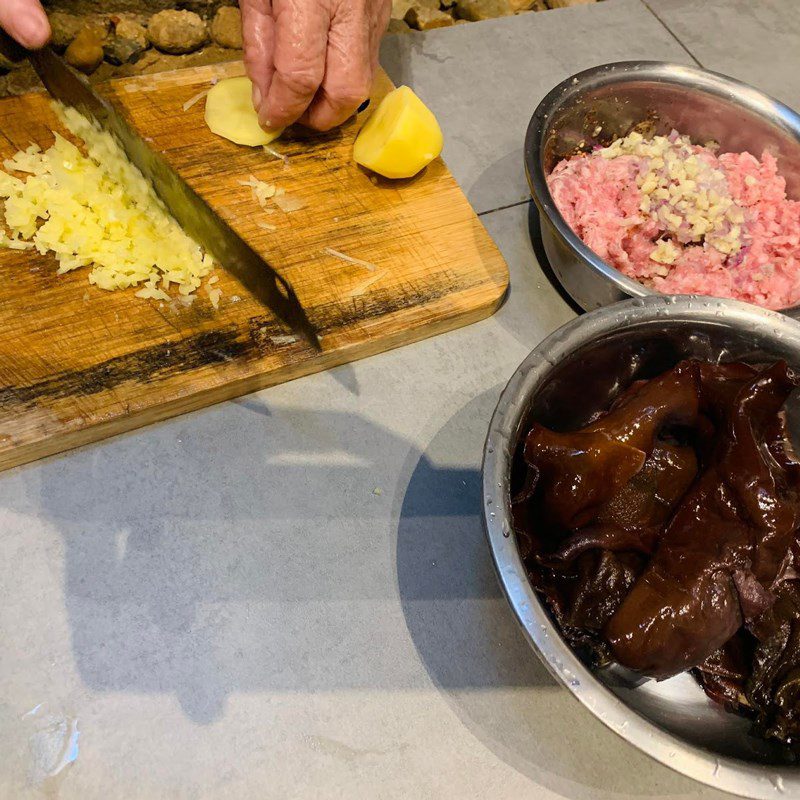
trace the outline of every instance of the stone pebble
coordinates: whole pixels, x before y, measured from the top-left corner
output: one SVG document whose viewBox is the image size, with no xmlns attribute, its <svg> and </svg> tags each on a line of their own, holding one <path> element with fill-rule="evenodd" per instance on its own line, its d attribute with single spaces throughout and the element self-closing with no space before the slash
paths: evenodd
<svg viewBox="0 0 800 800">
<path fill-rule="evenodd" d="M 165 10 L 155 14 L 150 18 L 147 29 L 147 35 L 150 42 L 160 51 L 171 54 L 185 54 L 194 52 L 204 45 L 208 39 L 208 32 L 206 24 L 199 15 L 191 11 Z"/>
</svg>

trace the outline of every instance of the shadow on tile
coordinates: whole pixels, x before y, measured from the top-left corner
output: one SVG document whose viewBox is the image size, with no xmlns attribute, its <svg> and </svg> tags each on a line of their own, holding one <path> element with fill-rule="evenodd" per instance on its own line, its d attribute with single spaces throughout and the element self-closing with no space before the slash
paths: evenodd
<svg viewBox="0 0 800 800">
<path fill-rule="evenodd" d="M 541 226 L 541 219 L 535 204 L 531 202 L 528 208 L 528 227 L 531 244 L 542 272 L 561 298 L 575 314 L 582 314 L 583 310 L 566 291 L 561 284 L 551 266 L 546 253 L 542 239 Z"/>
<path fill-rule="evenodd" d="M 573 777 L 577 775 L 603 790 L 648 793 L 651 770 L 633 750 L 624 747 L 626 769 L 620 769 L 622 758 L 608 761 L 608 735 L 584 711 L 560 725 L 564 711 L 559 690 L 527 646 L 497 585 L 481 526 L 479 460 L 487 425 L 501 388 L 499 384 L 470 401 L 430 438 L 424 454 L 403 438 L 352 413 L 265 407 L 261 396 L 207 410 L 202 427 L 192 423 L 193 415 L 150 429 L 147 437 L 129 436 L 39 465 L 26 488 L 63 544 L 64 596 L 76 668 L 85 685 L 95 692 L 127 692 L 176 697 L 188 717 L 200 725 L 220 720 L 229 695 L 253 692 L 306 694 L 364 689 L 429 691 L 432 680 L 472 734 L 518 770 L 579 800 L 600 797 Z M 605 749 L 586 751 L 595 734 Z M 661 790 L 672 784 L 670 775 L 658 779 Z"/>
<path fill-rule="evenodd" d="M 439 685 L 449 689 L 477 689 L 501 686 L 552 686 L 556 685 L 530 651 L 499 589 L 481 521 L 481 471 L 440 466 L 439 458 L 452 459 L 454 453 L 464 452 L 466 443 L 472 443 L 474 451 L 465 463 L 480 462 L 484 435 L 500 391 L 500 385 L 474 399 L 446 424 L 423 455 L 409 454 L 410 479 L 400 506 L 396 553 L 399 594 L 409 630 L 422 660 Z"/>
<path fill-rule="evenodd" d="M 499 395 L 499 386 L 475 398 L 447 422 L 432 439 L 422 458 L 410 453 L 410 478 L 400 510 L 397 540 L 397 574 L 400 597 L 409 632 L 429 674 L 463 724 L 492 752 L 539 784 L 574 800 L 598 800 L 601 796 L 689 794 L 702 789 L 689 780 L 653 765 L 649 759 L 607 731 L 559 687 L 527 644 L 500 589 L 482 526 L 480 472 L 439 467 L 440 462 L 473 447 L 471 463 L 480 457 L 485 429 Z"/>
<path fill-rule="evenodd" d="M 452 553 L 441 553 L 453 605 L 467 604 L 475 616 L 462 621 L 461 636 L 477 625 L 477 637 L 500 630 L 526 652 L 494 581 L 477 518 L 479 472 L 473 468 L 438 466 L 403 438 L 352 413 L 273 407 L 256 394 L 203 412 L 203 425 L 193 424 L 193 415 L 150 428 L 147 437 L 131 435 L 39 465 L 29 490 L 64 544 L 64 596 L 76 666 L 84 683 L 94 691 L 176 695 L 188 717 L 202 725 L 221 718 L 228 695 L 247 691 L 306 692 L 366 689 L 422 689 L 429 684 L 410 640 L 404 635 L 396 590 L 393 548 L 395 526 L 389 519 L 395 491 L 405 492 L 407 473 L 397 487 L 398 464 L 418 464 L 417 481 L 441 491 L 437 495 L 411 493 L 405 503 L 403 529 L 411 534 L 417 516 L 424 530 L 431 513 L 451 521 L 450 532 L 463 531 L 458 545 L 470 562 L 466 572 Z M 530 669 L 512 671 L 517 655 L 495 668 L 481 658 L 459 678 L 469 687 L 503 682 L 524 685 L 547 677 Z M 489 396 L 463 412 L 475 443 L 482 441 L 495 400 Z M 415 589 L 426 605 L 424 581 Z M 403 547 L 404 566 L 414 556 Z"/>
<path fill-rule="evenodd" d="M 375 609 L 392 600 L 394 570 L 386 555 L 386 542 L 371 531 L 386 516 L 392 493 L 382 476 L 407 457 L 410 443 L 354 414 L 274 408 L 255 395 L 202 412 L 204 425 L 193 424 L 193 415 L 150 428 L 147 437 L 128 435 L 38 466 L 37 503 L 64 543 L 64 594 L 76 665 L 84 684 L 96 691 L 176 694 L 187 716 L 203 725 L 219 718 L 230 693 L 254 691 L 328 691 L 337 689 L 419 687 L 423 679 L 418 669 L 398 675 L 392 666 L 400 656 L 390 647 L 378 652 L 373 628 L 379 619 Z M 382 484 L 387 497 L 372 493 Z"/>
</svg>

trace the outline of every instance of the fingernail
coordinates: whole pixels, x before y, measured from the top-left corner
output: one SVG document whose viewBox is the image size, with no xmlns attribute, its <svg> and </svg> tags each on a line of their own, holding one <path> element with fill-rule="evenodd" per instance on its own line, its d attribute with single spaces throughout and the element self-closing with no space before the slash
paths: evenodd
<svg viewBox="0 0 800 800">
<path fill-rule="evenodd" d="M 260 107 L 262 98 L 262 94 L 260 89 L 257 85 L 253 85 L 252 90 L 252 102 L 255 110 L 258 111 Z"/>
<path fill-rule="evenodd" d="M 258 121 L 260 126 L 268 130 L 272 128 L 271 122 L 266 117 L 263 110 L 259 115 Z"/>
<path fill-rule="evenodd" d="M 359 107 L 358 106 L 357 113 L 361 113 L 362 112 L 368 108 L 370 104 L 370 99 L 366 99 Z"/>
</svg>

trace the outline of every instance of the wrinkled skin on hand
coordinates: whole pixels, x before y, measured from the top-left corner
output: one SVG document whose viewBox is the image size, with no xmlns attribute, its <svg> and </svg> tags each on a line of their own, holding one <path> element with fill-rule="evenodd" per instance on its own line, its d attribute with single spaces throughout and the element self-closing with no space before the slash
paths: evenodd
<svg viewBox="0 0 800 800">
<path fill-rule="evenodd" d="M 48 40 L 51 34 L 49 22 L 39 0 L 1 0 L 0 5 L 0 27 L 20 44 L 29 49 L 37 49 L 43 46 Z"/>
<path fill-rule="evenodd" d="M 788 444 L 781 407 L 798 381 L 782 362 L 761 370 L 742 364 L 711 365 L 691 361 L 652 381 L 635 383 L 581 431 L 556 434 L 534 425 L 522 451 L 528 467 L 524 486 L 511 505 L 519 549 L 534 587 L 544 596 L 567 640 L 600 663 L 615 660 L 651 676 L 667 677 L 690 667 L 708 695 L 728 708 L 756 718 L 760 733 L 789 742 L 800 735 L 800 467 Z M 631 469 L 630 447 L 646 455 L 641 466 L 626 480 L 609 480 Z M 592 441 L 599 453 L 579 444 Z"/>
<path fill-rule="evenodd" d="M 377 68 L 380 40 L 388 24 L 391 7 L 391 0 L 240 0 L 243 29 L 244 59 L 247 73 L 254 85 L 253 102 L 259 113 L 259 121 L 266 128 L 283 128 L 295 122 L 320 130 L 328 130 L 344 122 L 368 97 Z"/>
</svg>

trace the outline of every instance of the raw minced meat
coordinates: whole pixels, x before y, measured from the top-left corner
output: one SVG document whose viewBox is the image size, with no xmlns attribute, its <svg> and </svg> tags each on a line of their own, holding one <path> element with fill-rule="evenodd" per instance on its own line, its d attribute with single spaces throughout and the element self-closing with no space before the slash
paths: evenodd
<svg viewBox="0 0 800 800">
<path fill-rule="evenodd" d="M 662 293 L 694 293 L 739 299 L 777 310 L 800 303 L 800 202 L 787 199 L 785 180 L 778 174 L 776 158 L 766 150 L 759 159 L 749 153 L 717 153 L 713 146 L 692 145 L 688 138 L 674 132 L 668 137 L 656 137 L 649 141 L 636 134 L 615 141 L 611 146 L 558 162 L 547 181 L 552 195 L 563 217 L 580 238 L 604 260 L 628 276 Z"/>
</svg>

